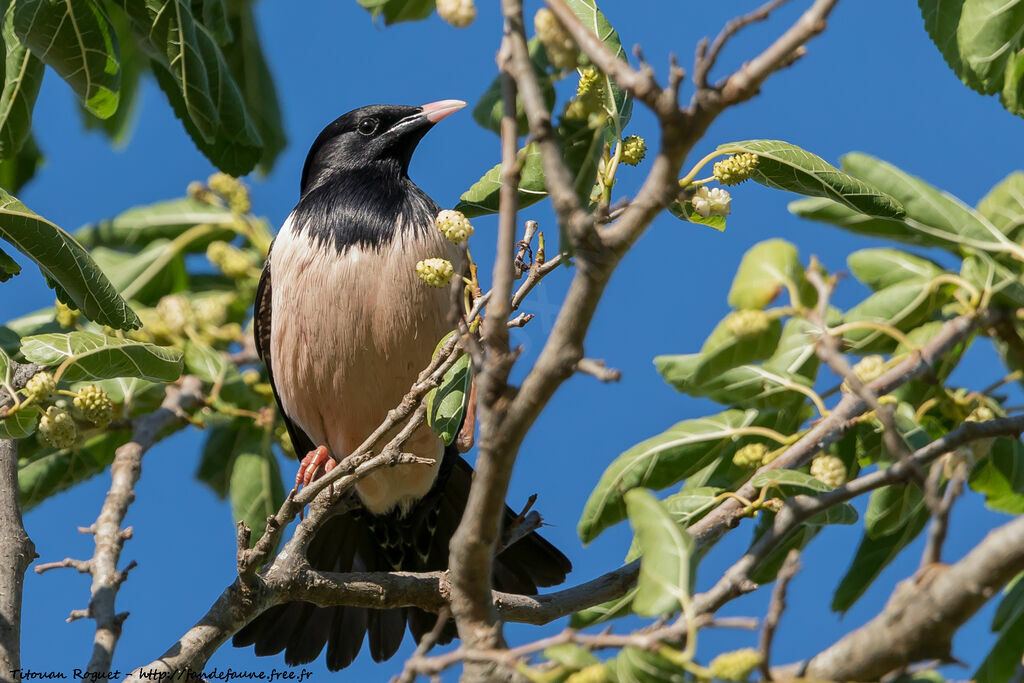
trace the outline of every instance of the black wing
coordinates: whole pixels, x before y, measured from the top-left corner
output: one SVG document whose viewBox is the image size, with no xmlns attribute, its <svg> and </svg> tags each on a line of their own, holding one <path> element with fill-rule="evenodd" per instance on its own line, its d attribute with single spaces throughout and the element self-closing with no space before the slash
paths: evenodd
<svg viewBox="0 0 1024 683">
<path fill-rule="evenodd" d="M 284 409 L 274 381 L 271 356 L 271 338 L 272 292 L 270 259 L 269 252 L 257 288 L 254 307 L 254 337 L 256 349 L 259 356 L 265 363 L 270 383 L 280 412 L 291 439 L 296 456 L 301 459 L 304 455 L 316 447 L 311 440 L 298 425 L 289 418 Z"/>
</svg>

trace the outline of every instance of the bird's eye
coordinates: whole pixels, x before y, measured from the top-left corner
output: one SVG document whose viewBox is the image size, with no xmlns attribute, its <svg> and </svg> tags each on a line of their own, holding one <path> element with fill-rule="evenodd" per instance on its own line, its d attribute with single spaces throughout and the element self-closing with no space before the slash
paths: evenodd
<svg viewBox="0 0 1024 683">
<path fill-rule="evenodd" d="M 357 128 L 358 132 L 367 136 L 373 135 L 377 130 L 379 123 L 377 119 L 373 118 L 367 118 L 359 121 Z"/>
</svg>

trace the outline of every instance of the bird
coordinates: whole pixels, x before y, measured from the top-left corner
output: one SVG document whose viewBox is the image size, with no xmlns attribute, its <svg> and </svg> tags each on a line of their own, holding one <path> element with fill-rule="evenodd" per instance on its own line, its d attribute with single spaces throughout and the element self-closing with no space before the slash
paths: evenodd
<svg viewBox="0 0 1024 683">
<path fill-rule="evenodd" d="M 348 112 L 326 126 L 311 145 L 301 174 L 300 198 L 273 240 L 257 289 L 253 323 L 256 348 L 265 365 L 279 410 L 297 455 L 303 455 L 296 483 L 309 483 L 358 447 L 385 419 L 429 363 L 438 341 L 452 329 L 447 319 L 451 304 L 447 288 L 427 286 L 416 274 L 416 263 L 427 258 L 459 259 L 459 251 L 434 224 L 441 207 L 409 178 L 409 164 L 419 141 L 438 122 L 466 105 L 461 100 L 443 100 L 418 106 L 370 105 Z M 465 508 L 474 470 L 453 445 L 448 446 L 424 424 L 406 442 L 402 451 L 433 461 L 433 465 L 410 463 L 376 470 L 354 485 L 360 506 L 327 519 L 309 545 L 306 558 L 314 569 L 326 571 L 433 571 L 447 569 L 450 542 Z M 319 607 L 311 603 L 291 602 L 271 607 L 233 635 L 234 646 L 253 646 L 256 656 L 284 654 L 288 666 L 315 661 L 326 646 L 327 669 L 342 670 L 356 658 L 366 638 L 374 661 L 386 661 L 399 649 L 407 628 L 417 642 L 437 624 L 438 616 L 414 607 L 380 610 L 346 606 Z M 534 530 L 506 547 L 495 558 L 492 581 L 496 590 L 534 595 L 538 588 L 561 584 L 573 566 L 563 554 Z M 450 642 L 457 633 L 451 619 L 441 629 L 438 643 Z M 517 517 L 506 505 L 503 522 L 507 527 Z"/>
</svg>

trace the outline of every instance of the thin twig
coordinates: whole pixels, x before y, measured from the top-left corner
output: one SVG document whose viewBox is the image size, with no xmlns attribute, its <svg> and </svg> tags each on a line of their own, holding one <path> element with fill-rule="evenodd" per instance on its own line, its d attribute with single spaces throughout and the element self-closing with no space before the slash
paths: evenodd
<svg viewBox="0 0 1024 683">
<path fill-rule="evenodd" d="M 772 0 L 747 14 L 729 20 L 712 43 L 709 50 L 705 52 L 702 48 L 707 47 L 707 40 L 702 40 L 698 48 L 694 69 L 694 81 L 697 87 L 706 88 L 708 84 L 707 77 L 714 66 L 720 53 L 728 41 L 742 29 L 754 23 L 766 20 L 773 11 L 790 0 Z"/>
<path fill-rule="evenodd" d="M 770 658 L 772 642 L 781 617 L 786 607 L 786 594 L 789 583 L 801 568 L 799 560 L 800 551 L 795 548 L 790 550 L 777 576 L 775 585 L 773 589 L 769 608 L 764 621 L 759 641 L 759 651 L 761 655 L 761 672 L 765 679 L 769 681 L 773 680 L 770 670 Z"/>
</svg>

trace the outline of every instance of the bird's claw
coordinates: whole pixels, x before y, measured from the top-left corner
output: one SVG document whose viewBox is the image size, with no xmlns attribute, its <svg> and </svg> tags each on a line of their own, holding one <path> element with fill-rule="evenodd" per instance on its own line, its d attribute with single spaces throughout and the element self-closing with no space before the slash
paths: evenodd
<svg viewBox="0 0 1024 683">
<path fill-rule="evenodd" d="M 327 448 L 321 445 L 308 453 L 301 461 L 296 475 L 295 484 L 296 489 L 309 484 L 332 470 L 338 463 L 331 457 Z"/>
</svg>

